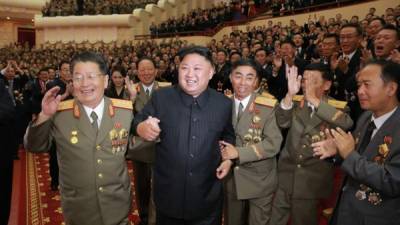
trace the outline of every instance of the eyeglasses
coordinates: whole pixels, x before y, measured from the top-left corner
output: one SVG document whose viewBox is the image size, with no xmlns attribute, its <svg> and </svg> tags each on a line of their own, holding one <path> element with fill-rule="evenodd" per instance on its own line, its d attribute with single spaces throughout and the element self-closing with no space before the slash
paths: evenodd
<svg viewBox="0 0 400 225">
<path fill-rule="evenodd" d="M 103 74 L 88 73 L 90 74 L 86 74 L 86 76 L 85 76 L 82 74 L 73 74 L 73 78 L 72 79 L 74 83 L 80 83 L 85 79 L 87 79 L 89 81 L 94 81 Z"/>
</svg>

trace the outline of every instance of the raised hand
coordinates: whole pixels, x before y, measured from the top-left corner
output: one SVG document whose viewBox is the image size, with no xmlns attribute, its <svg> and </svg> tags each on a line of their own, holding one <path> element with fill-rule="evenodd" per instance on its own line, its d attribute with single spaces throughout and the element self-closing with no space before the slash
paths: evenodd
<svg viewBox="0 0 400 225">
<path fill-rule="evenodd" d="M 301 85 L 301 81 L 302 77 L 301 75 L 298 75 L 298 69 L 297 67 L 293 67 L 287 71 L 288 87 L 288 95 L 292 97 L 298 93 L 300 89 Z"/>
<path fill-rule="evenodd" d="M 313 148 L 313 155 L 314 157 L 318 157 L 321 159 L 325 159 L 333 156 L 337 154 L 337 147 L 334 141 L 333 137 L 330 132 L 329 129 L 325 129 L 325 131 L 326 139 L 318 142 L 316 142 L 311 145 Z"/>
<path fill-rule="evenodd" d="M 49 117 L 50 117 L 56 113 L 57 109 L 59 104 L 62 99 L 62 96 L 57 94 L 59 92 L 60 88 L 61 87 L 55 86 L 46 92 L 42 100 L 41 107 L 42 105 L 42 109 L 41 113 L 46 116 Z"/>
<path fill-rule="evenodd" d="M 133 81 L 129 79 L 129 76 L 126 76 L 125 79 L 125 85 L 130 95 L 131 100 L 132 99 L 135 99 L 137 94 L 137 90 L 136 89 L 137 85 L 135 85 Z"/>
<path fill-rule="evenodd" d="M 400 54 L 399 50 L 395 49 L 391 51 L 389 58 L 390 60 L 398 64 L 400 64 Z"/>
<path fill-rule="evenodd" d="M 347 157 L 355 148 L 355 141 L 351 133 L 352 132 L 347 132 L 347 133 L 340 128 L 339 127 L 335 129 L 331 129 L 332 136 L 334 137 L 334 141 L 337 147 L 338 151 L 340 155 L 343 159 L 347 158 Z"/>
<path fill-rule="evenodd" d="M 140 123 L 139 124 L 137 127 L 137 134 L 141 137 L 147 141 L 155 141 L 158 137 L 161 131 L 159 124 L 160 120 L 154 117 L 149 116 L 148 119 Z"/>
</svg>

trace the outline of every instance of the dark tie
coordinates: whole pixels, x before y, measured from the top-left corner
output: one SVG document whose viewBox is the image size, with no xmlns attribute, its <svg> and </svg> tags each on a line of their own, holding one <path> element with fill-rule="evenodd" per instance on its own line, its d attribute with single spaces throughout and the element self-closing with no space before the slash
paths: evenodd
<svg viewBox="0 0 400 225">
<path fill-rule="evenodd" d="M 243 113 L 243 105 L 240 101 L 237 115 L 237 120 L 238 122 L 240 118 Z"/>
<path fill-rule="evenodd" d="M 145 89 L 147 90 L 145 91 L 148 98 L 150 96 L 150 92 L 149 89 Z"/>
<path fill-rule="evenodd" d="M 98 117 L 97 115 L 93 110 L 90 115 L 90 116 L 92 119 L 93 120 L 92 123 L 91 122 L 93 128 L 96 132 L 97 134 L 98 130 L 98 121 L 97 123 Z"/>
<path fill-rule="evenodd" d="M 361 143 L 360 144 L 359 151 L 360 153 L 364 152 L 369 143 L 371 139 L 372 134 L 374 130 L 376 127 L 374 121 L 372 121 L 368 124 L 367 129 Z"/>
</svg>

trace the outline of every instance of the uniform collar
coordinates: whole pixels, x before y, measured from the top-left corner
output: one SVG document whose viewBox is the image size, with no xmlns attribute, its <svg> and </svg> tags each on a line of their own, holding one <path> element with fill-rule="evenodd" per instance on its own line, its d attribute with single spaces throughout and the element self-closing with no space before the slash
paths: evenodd
<svg viewBox="0 0 400 225">
<path fill-rule="evenodd" d="M 200 108 L 201 108 L 205 106 L 208 101 L 210 89 L 208 88 L 204 91 L 197 97 L 195 98 L 192 96 L 186 93 L 178 86 L 176 87 L 181 98 L 185 106 L 191 106 L 195 101 Z"/>
</svg>

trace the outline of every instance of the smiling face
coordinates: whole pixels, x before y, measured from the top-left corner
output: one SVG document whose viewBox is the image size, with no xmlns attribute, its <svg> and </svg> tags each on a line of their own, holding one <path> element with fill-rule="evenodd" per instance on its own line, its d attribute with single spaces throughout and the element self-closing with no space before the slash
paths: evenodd
<svg viewBox="0 0 400 225">
<path fill-rule="evenodd" d="M 212 77 L 214 73 L 214 69 L 210 62 L 204 57 L 198 54 L 194 53 L 185 56 L 179 66 L 179 83 L 180 87 L 184 90 L 184 92 L 194 97 L 198 96 L 207 89 L 209 81 Z"/>
<path fill-rule="evenodd" d="M 124 85 L 124 77 L 122 75 L 120 71 L 114 71 L 112 74 L 111 79 L 115 87 L 123 87 Z"/>
<path fill-rule="evenodd" d="M 230 76 L 231 81 L 233 88 L 235 97 L 239 100 L 241 100 L 252 94 L 255 89 L 256 89 L 257 83 L 257 72 L 250 66 L 245 65 L 243 66 L 239 66 L 235 69 L 232 72 Z"/>
<path fill-rule="evenodd" d="M 149 86 L 154 82 L 157 72 L 157 68 L 156 70 L 155 66 L 152 61 L 145 59 L 143 60 L 141 60 L 138 65 L 138 77 L 139 79 L 144 85 Z"/>
<path fill-rule="evenodd" d="M 80 103 L 84 105 L 89 107 L 94 108 L 100 103 L 104 95 L 104 91 L 107 86 L 108 82 L 108 75 L 102 74 L 100 70 L 99 65 L 93 62 L 77 62 L 73 69 L 73 91 L 74 95 Z"/>
</svg>

